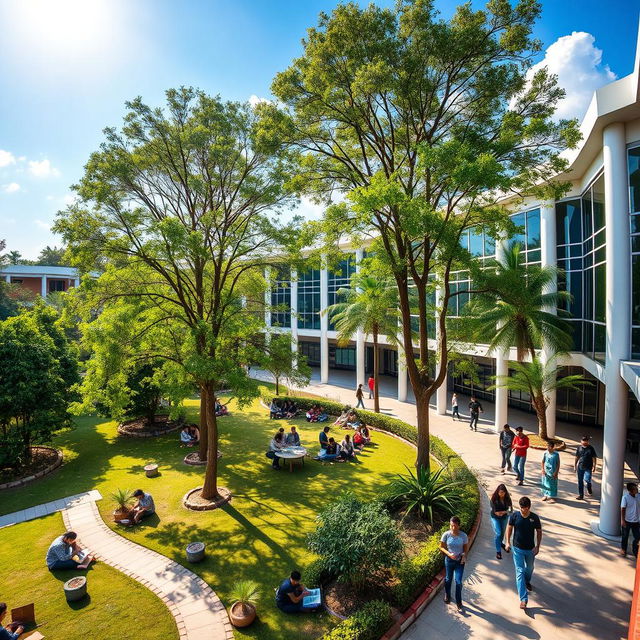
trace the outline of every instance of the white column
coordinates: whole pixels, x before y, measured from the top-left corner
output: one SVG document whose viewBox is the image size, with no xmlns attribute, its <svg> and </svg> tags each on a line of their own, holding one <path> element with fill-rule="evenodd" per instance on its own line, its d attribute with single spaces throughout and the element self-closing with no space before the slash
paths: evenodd
<svg viewBox="0 0 640 640">
<path fill-rule="evenodd" d="M 402 402 L 407 402 L 408 382 L 408 375 L 406 365 L 406 359 L 403 348 L 399 345 L 398 350 L 398 400 Z"/>
<path fill-rule="evenodd" d="M 11 275 L 6 273 L 5 278 L 6 283 L 11 283 Z"/>
<path fill-rule="evenodd" d="M 321 334 L 320 338 L 321 348 L 321 383 L 326 384 L 329 380 L 329 345 L 327 331 L 328 333 L 328 316 L 325 312 L 328 306 L 328 271 L 326 267 L 326 262 L 323 258 L 320 274 L 320 284 Z"/>
<path fill-rule="evenodd" d="M 265 315 L 266 335 L 269 336 L 269 329 L 271 326 L 271 285 L 270 281 L 271 273 L 271 267 L 265 267 L 264 275 L 267 285 L 265 292 L 264 298 L 265 310 Z"/>
<path fill-rule="evenodd" d="M 74 285 L 76 288 L 80 286 L 80 278 L 78 277 L 77 276 L 74 280 Z"/>
<path fill-rule="evenodd" d="M 550 266 L 556 269 L 557 265 L 556 217 L 555 212 L 555 203 L 545 203 L 541 208 L 541 267 Z M 547 427 L 547 434 L 549 438 L 554 438 L 556 430 L 556 406 L 557 392 L 554 390 L 549 393 L 549 403 L 546 411 Z M 553 355 L 546 345 L 543 345 L 541 356 L 543 364 L 548 362 Z M 557 291 L 557 282 L 555 278 L 548 288 L 546 293 L 553 293 Z M 546 309 L 547 312 L 555 314 L 558 312 L 556 306 Z"/>
<path fill-rule="evenodd" d="M 508 422 L 508 388 L 500 387 L 495 389 L 494 424 L 494 429 L 498 434 L 502 429 L 504 424 Z M 504 376 L 508 375 L 508 354 L 502 350 L 498 350 L 495 355 L 496 373 L 497 376 Z M 507 246 L 507 239 L 503 237 L 496 241 L 496 259 L 502 263 L 505 259 L 505 254 Z"/>
<path fill-rule="evenodd" d="M 297 274 L 296 270 L 291 270 L 290 290 L 291 300 L 290 306 L 291 314 L 291 348 L 294 355 L 294 361 L 297 366 L 298 340 L 298 289 Z"/>
<path fill-rule="evenodd" d="M 366 382 L 365 375 L 366 377 L 365 366 L 365 337 L 361 329 L 358 329 L 356 336 L 356 384 L 365 384 Z M 358 249 L 356 252 L 356 272 L 360 272 L 360 266 L 363 259 L 364 253 L 362 249 Z"/>
<path fill-rule="evenodd" d="M 627 424 L 628 389 L 620 374 L 620 360 L 628 359 L 630 350 L 630 256 L 628 214 L 627 168 L 624 123 L 613 123 L 603 130 L 603 145 L 605 192 L 606 257 L 606 348 L 604 434 L 601 498 L 598 531 L 606 536 L 618 536 L 620 532 L 620 504 L 624 471 L 624 458 Z"/>
<path fill-rule="evenodd" d="M 48 276 L 45 275 L 41 276 L 41 296 L 46 299 L 47 293 L 47 277 Z"/>
<path fill-rule="evenodd" d="M 446 415 L 447 401 L 447 380 L 446 376 L 444 382 L 436 389 L 436 410 L 438 415 Z M 438 315 L 438 310 L 442 303 L 442 297 L 441 288 L 437 285 L 435 293 L 435 305 L 436 309 L 435 313 L 436 327 L 436 345 L 439 345 L 440 338 L 437 319 Z M 436 376 L 439 376 L 441 364 L 439 361 L 436 367 Z"/>
</svg>

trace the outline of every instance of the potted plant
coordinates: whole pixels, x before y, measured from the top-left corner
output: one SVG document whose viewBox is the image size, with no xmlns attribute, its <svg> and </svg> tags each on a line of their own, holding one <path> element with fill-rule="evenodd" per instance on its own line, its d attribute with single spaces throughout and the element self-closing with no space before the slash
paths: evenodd
<svg viewBox="0 0 640 640">
<path fill-rule="evenodd" d="M 250 580 L 243 580 L 236 582 L 230 595 L 231 599 L 236 601 L 230 607 L 229 616 L 232 624 L 236 627 L 245 627 L 251 624 L 254 620 L 256 616 L 256 605 L 258 601 L 260 592 L 258 584 Z"/>
<path fill-rule="evenodd" d="M 119 521 L 127 518 L 130 511 L 130 503 L 133 497 L 132 491 L 128 489 L 118 489 L 110 495 L 117 506 L 113 513 L 114 521 L 118 522 Z"/>
</svg>

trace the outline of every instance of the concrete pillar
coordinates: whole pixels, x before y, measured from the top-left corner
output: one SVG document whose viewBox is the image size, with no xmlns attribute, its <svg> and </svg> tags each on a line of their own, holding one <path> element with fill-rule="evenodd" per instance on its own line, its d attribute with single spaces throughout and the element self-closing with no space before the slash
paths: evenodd
<svg viewBox="0 0 640 640">
<path fill-rule="evenodd" d="M 541 208 L 541 267 L 550 266 L 556 269 L 557 265 L 556 217 L 555 210 L 555 203 L 545 203 Z M 555 437 L 556 427 L 556 408 L 557 392 L 554 390 L 549 393 L 549 403 L 546 411 L 547 425 L 547 433 L 550 438 Z M 541 356 L 543 362 L 546 363 L 555 355 L 548 349 L 547 345 L 543 345 Z M 557 282 L 554 278 L 547 291 L 549 293 L 557 292 Z M 557 313 L 557 309 L 555 306 L 546 310 L 550 313 Z"/>
<path fill-rule="evenodd" d="M 494 424 L 494 429 L 498 434 L 502 429 L 504 424 L 508 422 L 508 389 L 501 387 L 495 389 Z M 495 355 L 496 376 L 504 376 L 508 375 L 508 354 L 502 350 L 498 350 Z M 496 241 L 496 259 L 500 262 L 504 262 L 508 241 L 504 236 Z"/>
<path fill-rule="evenodd" d="M 328 271 L 326 267 L 326 262 L 323 258 L 320 274 L 320 310 L 321 334 L 320 338 L 321 348 L 321 383 L 326 384 L 329 380 L 329 353 L 328 330 L 328 315 L 324 312 L 328 307 Z"/>
<path fill-rule="evenodd" d="M 11 275 L 9 274 L 5 274 L 5 279 L 6 283 L 11 283 Z"/>
<path fill-rule="evenodd" d="M 298 340 L 298 289 L 297 274 L 296 270 L 291 270 L 290 290 L 291 300 L 290 306 L 291 314 L 291 348 L 294 355 L 294 362 L 297 366 Z"/>
<path fill-rule="evenodd" d="M 630 357 L 630 248 L 629 243 L 627 165 L 625 137 L 625 127 L 623 123 L 613 123 L 603 130 L 603 145 L 605 192 L 606 256 L 606 334 L 604 434 L 601 499 L 597 531 L 606 536 L 614 537 L 620 535 L 620 504 L 624 472 L 624 457 L 627 427 L 628 389 L 620 374 L 620 361 Z"/>
<path fill-rule="evenodd" d="M 47 293 L 47 277 L 48 276 L 45 275 L 41 276 L 41 296 L 46 299 Z"/>
<path fill-rule="evenodd" d="M 356 336 L 356 384 L 366 384 L 365 358 L 365 336 L 361 329 L 358 329 Z M 356 273 L 360 271 L 361 263 L 363 259 L 364 253 L 362 249 L 356 249 Z"/>
<path fill-rule="evenodd" d="M 408 375 L 406 365 L 406 359 L 403 348 L 399 345 L 398 350 L 398 393 L 397 399 L 402 402 L 406 402 L 408 393 Z"/>
</svg>

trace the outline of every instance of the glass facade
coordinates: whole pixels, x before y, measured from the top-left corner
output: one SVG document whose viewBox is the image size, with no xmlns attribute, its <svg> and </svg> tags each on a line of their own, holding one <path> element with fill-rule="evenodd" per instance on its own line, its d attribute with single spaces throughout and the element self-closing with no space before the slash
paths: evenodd
<svg viewBox="0 0 640 640">
<path fill-rule="evenodd" d="M 630 202 L 629 203 L 630 219 L 632 274 L 631 309 L 632 344 L 631 349 L 633 358 L 640 358 L 640 146 L 628 149 L 628 173 Z"/>
<path fill-rule="evenodd" d="M 298 344 L 298 349 L 300 354 L 306 357 L 308 365 L 313 366 L 320 366 L 321 356 L 321 348 L 319 342 L 312 342 L 300 340 Z"/>
<path fill-rule="evenodd" d="M 335 270 L 330 270 L 328 274 L 328 306 L 341 302 L 340 296 L 337 293 L 339 289 L 349 288 L 351 275 L 355 273 L 356 265 L 355 254 L 350 254 L 341 261 Z M 328 330 L 335 330 L 335 326 L 330 316 Z"/>
<path fill-rule="evenodd" d="M 291 327 L 291 275 L 290 268 L 284 265 L 276 266 L 276 274 L 271 286 L 271 303 L 272 307 L 271 316 L 271 326 L 284 327 L 288 328 Z"/>
<path fill-rule="evenodd" d="M 511 216 L 511 220 L 518 228 L 518 230 L 509 242 L 519 244 L 521 248 L 521 255 L 525 264 L 532 265 L 541 263 L 541 234 L 540 209 L 534 209 L 532 210 L 518 213 Z"/>
<path fill-rule="evenodd" d="M 320 269 L 310 269 L 299 274 L 298 279 L 298 329 L 320 329 Z"/>
</svg>

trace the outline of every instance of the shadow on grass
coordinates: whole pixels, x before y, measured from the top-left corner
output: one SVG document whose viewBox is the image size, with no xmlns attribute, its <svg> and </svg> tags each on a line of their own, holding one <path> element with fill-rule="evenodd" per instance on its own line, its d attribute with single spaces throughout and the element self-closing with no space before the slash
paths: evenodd
<svg viewBox="0 0 640 640">
<path fill-rule="evenodd" d="M 88 592 L 82 599 L 71 602 L 67 601 L 69 608 L 73 610 L 80 610 L 88 606 L 91 602 L 91 596 Z"/>
</svg>

